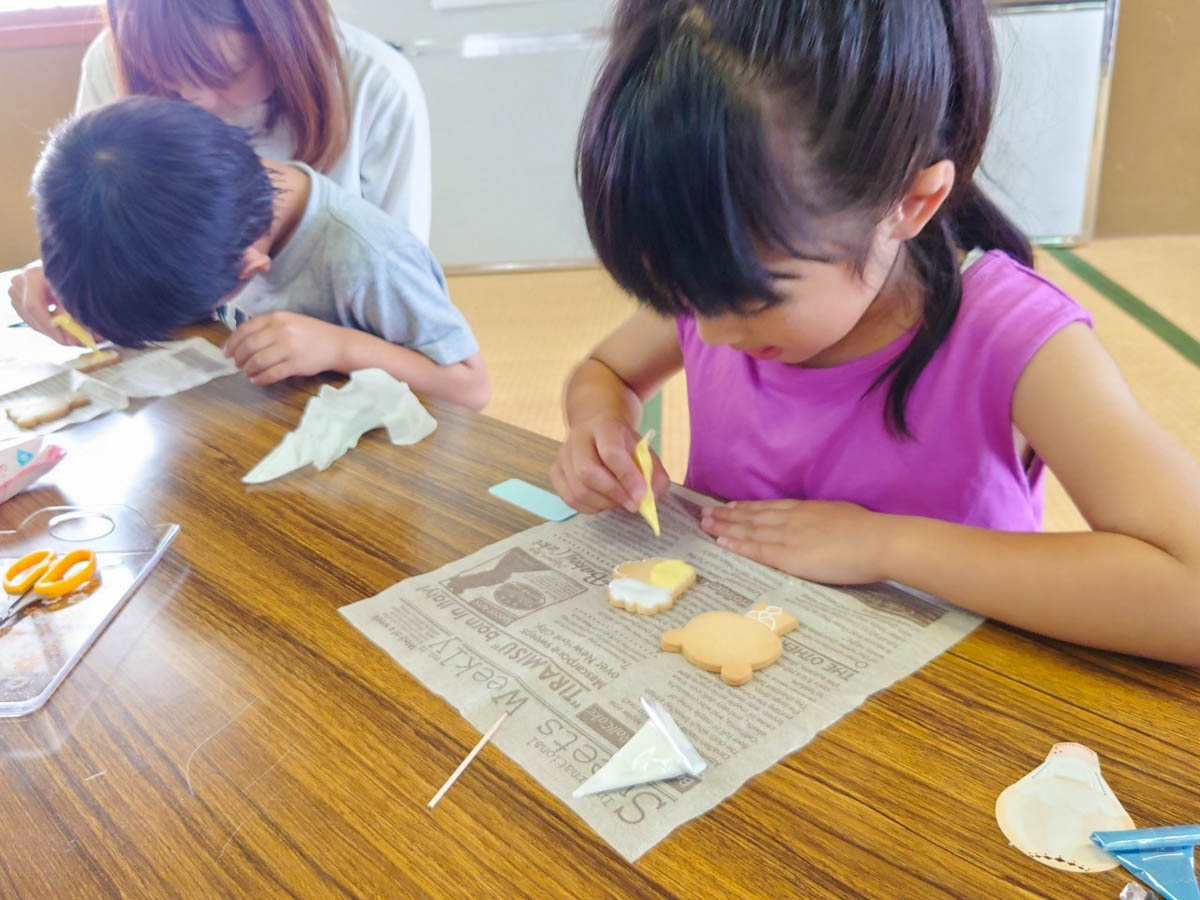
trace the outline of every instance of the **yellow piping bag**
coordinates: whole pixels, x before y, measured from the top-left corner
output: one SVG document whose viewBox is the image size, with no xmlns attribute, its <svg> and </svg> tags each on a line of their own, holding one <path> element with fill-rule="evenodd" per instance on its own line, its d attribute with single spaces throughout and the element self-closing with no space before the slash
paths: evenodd
<svg viewBox="0 0 1200 900">
<path fill-rule="evenodd" d="M 653 461 L 649 445 L 655 436 L 655 432 L 652 428 L 640 439 L 635 448 L 633 458 L 644 478 L 647 490 L 638 507 L 638 511 L 651 527 L 657 537 L 661 533 L 653 487 Z"/>
<path fill-rule="evenodd" d="M 65 330 L 79 341 L 84 346 L 93 353 L 99 352 L 97 345 L 91 334 L 78 323 L 68 314 L 64 312 L 53 316 L 51 320 L 52 324 Z"/>
</svg>

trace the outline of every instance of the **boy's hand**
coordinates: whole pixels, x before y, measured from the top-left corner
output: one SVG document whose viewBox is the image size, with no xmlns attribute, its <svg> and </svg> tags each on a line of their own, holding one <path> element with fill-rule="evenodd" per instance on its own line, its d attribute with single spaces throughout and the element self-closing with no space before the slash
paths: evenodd
<svg viewBox="0 0 1200 900">
<path fill-rule="evenodd" d="M 900 519 L 871 511 L 854 504 L 842 502 L 778 500 L 739 502 L 722 507 L 705 507 L 701 523 L 703 530 L 717 538 L 718 544 L 736 553 L 792 575 L 814 581 L 835 584 L 861 584 L 886 579 L 881 562 L 890 531 Z"/>
<path fill-rule="evenodd" d="M 44 271 L 40 260 L 29 264 L 12 278 L 8 292 L 13 309 L 27 325 L 61 344 L 79 346 L 79 341 L 53 323 L 51 319 L 57 313 L 58 302 L 44 278 Z"/>
<path fill-rule="evenodd" d="M 232 358 L 254 384 L 269 385 L 288 377 L 313 375 L 326 371 L 340 371 L 346 328 L 288 311 L 275 311 L 252 317 L 236 329 L 223 348 L 224 356 Z"/>
<path fill-rule="evenodd" d="M 597 513 L 619 505 L 634 513 L 646 490 L 645 481 L 632 456 L 639 437 L 628 424 L 616 416 L 600 415 L 571 429 L 551 468 L 551 480 L 556 491 L 570 507 L 585 513 Z M 654 464 L 653 486 L 655 495 L 660 496 L 670 488 L 670 479 L 657 455 L 652 453 Z"/>
</svg>

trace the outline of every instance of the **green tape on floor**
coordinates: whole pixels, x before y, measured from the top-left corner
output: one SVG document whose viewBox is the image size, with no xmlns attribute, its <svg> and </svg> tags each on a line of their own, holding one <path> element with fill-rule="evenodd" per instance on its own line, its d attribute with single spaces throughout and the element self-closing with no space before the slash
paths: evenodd
<svg viewBox="0 0 1200 900">
<path fill-rule="evenodd" d="M 1114 304 L 1130 315 L 1193 364 L 1200 367 L 1200 342 L 1149 305 L 1070 250 L 1047 248 L 1046 252 Z"/>
<path fill-rule="evenodd" d="M 654 452 L 661 456 L 662 452 L 662 408 L 663 402 L 661 389 L 653 395 L 644 405 L 641 426 L 642 434 L 651 429 L 655 429 L 656 434 L 651 443 Z"/>
</svg>

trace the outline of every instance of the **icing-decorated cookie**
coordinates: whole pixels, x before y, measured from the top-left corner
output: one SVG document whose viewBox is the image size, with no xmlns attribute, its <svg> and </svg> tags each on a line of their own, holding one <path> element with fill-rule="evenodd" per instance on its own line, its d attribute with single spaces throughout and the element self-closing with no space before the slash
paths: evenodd
<svg viewBox="0 0 1200 900">
<path fill-rule="evenodd" d="M 686 660 L 701 669 L 719 673 L 723 681 L 735 687 L 751 681 L 754 671 L 765 667 L 778 660 L 783 648 L 780 637 L 797 627 L 798 621 L 778 607 L 760 603 L 743 615 L 726 611 L 706 612 L 692 619 L 684 628 L 667 630 L 661 637 L 661 649 L 670 652 L 681 652 Z"/>
<path fill-rule="evenodd" d="M 77 408 L 88 405 L 92 400 L 84 393 L 74 393 L 33 399 L 7 409 L 7 416 L 20 428 L 28 429 L 64 417 Z"/>
<path fill-rule="evenodd" d="M 611 605 L 633 612 L 644 614 L 655 614 L 672 608 L 677 598 L 696 581 L 696 573 L 693 567 L 679 560 L 656 558 L 619 564 L 613 571 L 613 579 L 609 585 L 608 592 Z"/>
</svg>

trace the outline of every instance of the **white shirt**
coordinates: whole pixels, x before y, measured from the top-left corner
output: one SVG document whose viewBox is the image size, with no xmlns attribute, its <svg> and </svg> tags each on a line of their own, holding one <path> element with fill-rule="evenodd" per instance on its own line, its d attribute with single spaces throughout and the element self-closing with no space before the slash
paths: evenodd
<svg viewBox="0 0 1200 900">
<path fill-rule="evenodd" d="M 425 97 L 412 65 L 400 52 L 361 28 L 338 21 L 350 103 L 349 141 L 341 158 L 324 173 L 339 186 L 377 206 L 427 244 L 429 240 L 431 212 L 431 157 L 429 120 Z M 77 116 L 118 98 L 116 54 L 107 29 L 94 40 L 85 53 L 75 111 Z M 285 161 L 294 158 L 294 141 L 287 123 L 280 122 L 270 132 L 263 129 L 267 110 L 265 103 L 229 121 L 251 131 L 254 148 L 265 158 Z"/>
</svg>

